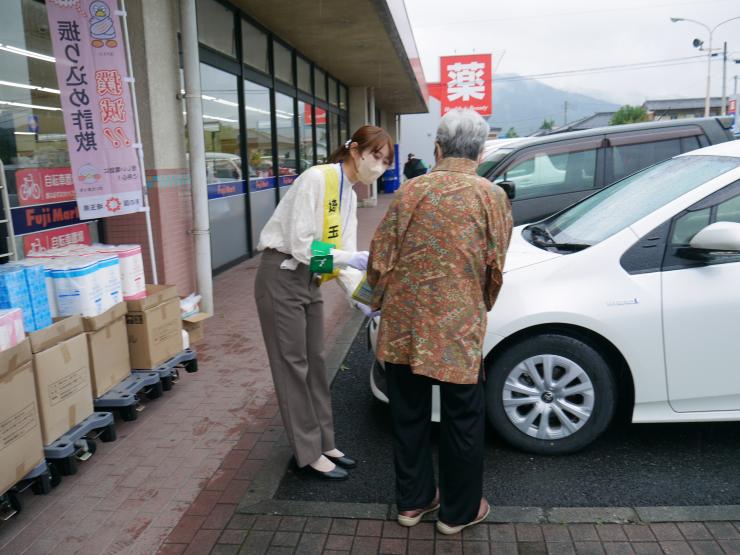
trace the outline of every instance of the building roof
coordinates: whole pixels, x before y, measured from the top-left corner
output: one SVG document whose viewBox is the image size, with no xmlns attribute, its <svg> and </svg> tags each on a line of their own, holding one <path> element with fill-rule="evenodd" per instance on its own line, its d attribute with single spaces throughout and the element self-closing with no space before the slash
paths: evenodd
<svg viewBox="0 0 740 555">
<path fill-rule="evenodd" d="M 376 105 L 392 113 L 427 113 L 427 89 L 413 35 L 403 0 L 324 0 L 317 2 L 310 0 L 274 0 L 266 1 L 244 0 L 231 1 L 270 30 L 339 80 L 350 86 L 374 87 Z"/>
<path fill-rule="evenodd" d="M 705 102 L 705 97 L 699 98 L 686 98 L 670 99 L 646 100 L 642 105 L 646 110 L 654 112 L 656 111 L 677 110 L 699 110 L 704 108 Z M 712 97 L 710 100 L 710 107 L 715 108 L 721 108 L 722 103 L 722 99 L 718 97 Z"/>
</svg>

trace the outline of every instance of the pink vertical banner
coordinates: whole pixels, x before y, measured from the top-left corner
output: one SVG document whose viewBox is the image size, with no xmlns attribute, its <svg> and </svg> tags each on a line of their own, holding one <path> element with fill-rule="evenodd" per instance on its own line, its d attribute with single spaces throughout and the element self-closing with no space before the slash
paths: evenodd
<svg viewBox="0 0 740 555">
<path fill-rule="evenodd" d="M 126 54 L 117 7 L 117 0 L 47 0 L 46 4 L 52 41 L 71 165 L 80 219 L 92 219 L 138 212 L 143 209 L 141 170 L 135 144 L 135 126 L 131 96 L 127 76 Z"/>
</svg>

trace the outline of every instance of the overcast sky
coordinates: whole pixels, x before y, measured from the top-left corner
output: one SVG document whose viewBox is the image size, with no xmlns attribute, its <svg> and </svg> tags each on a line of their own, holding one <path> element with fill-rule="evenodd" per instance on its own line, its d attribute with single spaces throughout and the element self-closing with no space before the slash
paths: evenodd
<svg viewBox="0 0 740 555">
<path fill-rule="evenodd" d="M 439 78 L 439 56 L 455 54 L 493 53 L 495 73 L 527 75 L 684 58 L 702 55 L 691 43 L 694 38 L 708 39 L 708 31 L 692 22 L 671 23 L 670 17 L 693 18 L 711 27 L 725 20 L 740 15 L 740 0 L 622 0 L 618 1 L 594 0 L 405 0 L 427 81 L 436 82 Z M 648 69 L 634 69 L 545 79 L 543 83 L 567 90 L 585 93 L 613 102 L 640 104 L 647 98 L 704 97 L 706 82 L 706 57 L 677 61 L 682 64 Z M 714 33 L 714 44 L 720 46 L 727 40 L 729 53 L 740 59 L 740 19 L 721 26 Z M 719 96 L 721 92 L 722 65 L 720 60 L 712 62 L 712 94 Z M 733 75 L 740 75 L 740 64 L 728 64 L 728 95 L 733 92 Z"/>
</svg>

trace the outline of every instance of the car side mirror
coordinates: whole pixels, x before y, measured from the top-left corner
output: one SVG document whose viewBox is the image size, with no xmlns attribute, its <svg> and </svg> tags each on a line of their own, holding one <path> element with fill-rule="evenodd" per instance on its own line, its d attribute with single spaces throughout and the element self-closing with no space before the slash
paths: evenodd
<svg viewBox="0 0 740 555">
<path fill-rule="evenodd" d="M 740 254 L 740 223 L 730 222 L 717 222 L 707 226 L 698 232 L 690 242 L 690 248 L 710 253 L 715 253 Z"/>
<path fill-rule="evenodd" d="M 516 196 L 516 184 L 512 181 L 505 180 L 497 183 L 497 185 L 501 187 L 506 193 L 508 198 L 512 201 Z"/>
</svg>

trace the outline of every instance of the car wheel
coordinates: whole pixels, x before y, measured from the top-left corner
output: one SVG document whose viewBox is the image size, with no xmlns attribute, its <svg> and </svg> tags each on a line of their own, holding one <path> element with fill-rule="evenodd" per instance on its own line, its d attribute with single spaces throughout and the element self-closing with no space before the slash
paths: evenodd
<svg viewBox="0 0 740 555">
<path fill-rule="evenodd" d="M 571 453 L 586 447 L 602 434 L 613 418 L 617 399 L 615 378 L 605 359 L 588 343 L 572 337 L 556 334 L 543 334 L 513 345 L 498 356 L 488 365 L 486 389 L 488 417 L 493 427 L 509 444 L 528 452 L 551 455 Z"/>
</svg>

